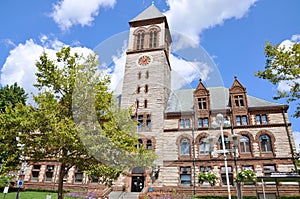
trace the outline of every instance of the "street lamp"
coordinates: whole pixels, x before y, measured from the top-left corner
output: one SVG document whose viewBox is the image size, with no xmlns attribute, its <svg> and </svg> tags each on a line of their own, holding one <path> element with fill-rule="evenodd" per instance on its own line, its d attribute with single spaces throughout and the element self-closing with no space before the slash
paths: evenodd
<svg viewBox="0 0 300 199">
<path fill-rule="evenodd" d="M 242 136 L 240 135 L 236 135 L 238 134 L 233 133 L 232 137 L 233 141 L 234 151 L 234 163 L 236 176 L 238 173 L 237 163 L 238 151 L 238 142 L 243 140 Z M 238 182 L 236 182 L 236 188 L 238 199 L 242 199 L 241 184 Z"/>
<path fill-rule="evenodd" d="M 225 150 L 225 144 L 224 139 L 223 126 L 228 126 L 230 125 L 228 121 L 224 121 L 224 116 L 221 114 L 217 114 L 216 119 L 217 120 L 212 123 L 212 127 L 215 128 L 220 127 L 221 138 L 222 140 L 222 145 L 224 160 L 225 167 L 226 173 L 226 179 L 228 195 L 228 199 L 231 199 L 231 193 L 230 189 L 229 178 L 227 162 L 227 154 L 228 150 Z"/>
</svg>

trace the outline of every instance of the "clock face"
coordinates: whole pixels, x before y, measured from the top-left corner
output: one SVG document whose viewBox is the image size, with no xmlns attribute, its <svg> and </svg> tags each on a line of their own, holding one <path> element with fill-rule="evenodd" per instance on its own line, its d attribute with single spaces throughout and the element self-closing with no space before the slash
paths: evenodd
<svg viewBox="0 0 300 199">
<path fill-rule="evenodd" d="M 151 62 L 151 58 L 149 56 L 145 55 L 141 56 L 138 60 L 138 64 L 142 66 L 146 66 L 147 65 Z"/>
</svg>

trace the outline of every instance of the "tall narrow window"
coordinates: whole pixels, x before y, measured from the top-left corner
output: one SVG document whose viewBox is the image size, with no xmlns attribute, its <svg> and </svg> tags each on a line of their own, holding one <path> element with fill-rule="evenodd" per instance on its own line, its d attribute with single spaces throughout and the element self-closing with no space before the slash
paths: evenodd
<svg viewBox="0 0 300 199">
<path fill-rule="evenodd" d="M 238 95 L 234 96 L 235 105 L 238 107 L 243 106 L 244 106 L 244 102 L 243 95 Z"/>
<path fill-rule="evenodd" d="M 149 77 L 149 71 L 146 71 L 146 79 L 150 78 Z"/>
<path fill-rule="evenodd" d="M 191 168 L 189 167 L 180 167 L 180 186 L 190 186 L 191 184 Z"/>
<path fill-rule="evenodd" d="M 144 48 L 144 39 L 145 35 L 144 31 L 139 31 L 137 35 L 137 50 L 140 50 Z"/>
<path fill-rule="evenodd" d="M 139 149 L 143 146 L 143 142 L 142 139 L 138 139 L 138 144 L 136 146 L 137 149 Z"/>
<path fill-rule="evenodd" d="M 242 125 L 241 116 L 236 116 L 236 123 L 238 126 Z"/>
<path fill-rule="evenodd" d="M 190 141 L 186 138 L 182 138 L 180 142 L 180 155 L 190 155 Z"/>
<path fill-rule="evenodd" d="M 200 142 L 199 149 L 200 155 L 205 155 L 209 154 L 209 150 L 210 148 L 209 143 L 206 142 L 206 138 L 200 138 L 199 144 Z"/>
<path fill-rule="evenodd" d="M 179 121 L 179 128 L 182 129 L 184 128 L 184 121 L 185 120 L 181 119 Z"/>
<path fill-rule="evenodd" d="M 264 134 L 265 135 L 262 135 L 259 137 L 260 141 L 260 145 L 262 153 L 263 152 L 272 152 L 272 146 L 270 137 L 268 135 Z"/>
<path fill-rule="evenodd" d="M 138 129 L 141 130 L 142 130 L 143 126 L 143 118 L 144 120 L 143 115 L 138 115 Z"/>
<path fill-rule="evenodd" d="M 225 149 L 230 149 L 230 141 L 228 137 L 226 136 L 224 136 L 224 139 Z M 219 140 L 219 146 L 222 151 L 223 148 L 222 141 L 222 137 L 220 137 Z"/>
<path fill-rule="evenodd" d="M 148 101 L 146 100 L 144 100 L 144 108 L 147 108 L 148 106 Z"/>
<path fill-rule="evenodd" d="M 222 185 L 227 185 L 226 170 L 225 166 L 223 167 L 222 165 L 221 170 L 221 175 L 222 181 Z M 230 166 L 227 167 L 228 172 L 229 182 L 230 185 L 233 185 L 233 178 L 232 167 Z"/>
<path fill-rule="evenodd" d="M 138 72 L 138 78 L 140 81 L 141 77 L 141 72 Z"/>
<path fill-rule="evenodd" d="M 147 118 L 146 123 L 147 131 L 150 131 L 151 129 L 151 115 L 149 114 L 147 114 Z"/>
<path fill-rule="evenodd" d="M 40 174 L 40 169 L 41 165 L 33 165 L 32 174 L 31 181 L 34 182 L 38 182 L 39 172 Z"/>
<path fill-rule="evenodd" d="M 83 173 L 77 166 L 76 169 L 74 178 L 74 182 L 77 183 L 81 183 L 83 179 Z"/>
<path fill-rule="evenodd" d="M 266 114 L 262 114 L 264 115 L 261 115 L 262 124 L 267 124 L 268 123 Z"/>
<path fill-rule="evenodd" d="M 147 140 L 147 150 L 151 150 L 152 148 L 152 141 L 151 140 Z"/>
<path fill-rule="evenodd" d="M 46 176 L 45 181 L 47 182 L 51 182 L 52 180 L 53 175 L 54 167 L 53 165 L 47 165 Z"/>
<path fill-rule="evenodd" d="M 242 166 L 242 169 L 245 170 L 249 170 L 254 171 L 254 166 L 252 165 L 248 165 L 246 166 Z M 252 182 L 246 181 L 242 183 L 244 183 L 244 185 L 255 185 L 255 182 Z"/>
<path fill-rule="evenodd" d="M 139 94 L 141 89 L 140 86 L 138 86 L 136 92 L 138 94 Z"/>
<path fill-rule="evenodd" d="M 209 118 L 198 118 L 198 126 L 199 128 L 208 127 L 209 124 L 208 119 Z"/>
<path fill-rule="evenodd" d="M 207 109 L 207 105 L 206 98 L 198 98 L 198 109 L 200 110 Z"/>
<path fill-rule="evenodd" d="M 151 29 L 153 30 L 150 30 L 150 34 L 149 47 L 151 48 L 155 48 L 157 45 L 157 31 L 155 29 Z"/>
<path fill-rule="evenodd" d="M 144 89 L 145 93 L 148 93 L 148 85 L 146 83 L 145 87 L 145 91 Z"/>
<path fill-rule="evenodd" d="M 190 121 L 191 120 L 187 119 L 185 121 L 185 128 L 190 128 Z"/>
<path fill-rule="evenodd" d="M 243 138 L 239 140 L 240 146 L 240 152 L 243 153 L 248 153 L 252 152 L 250 150 L 250 138 L 249 140 L 248 136 L 243 135 L 242 137 Z"/>
<path fill-rule="evenodd" d="M 248 125 L 247 118 L 248 117 L 244 115 L 243 117 L 242 115 L 242 124 L 244 125 Z"/>
</svg>

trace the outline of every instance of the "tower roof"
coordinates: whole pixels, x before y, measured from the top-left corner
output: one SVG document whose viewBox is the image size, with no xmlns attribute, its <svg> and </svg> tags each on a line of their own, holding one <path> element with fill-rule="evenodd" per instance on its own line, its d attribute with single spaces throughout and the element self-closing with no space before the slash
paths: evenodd
<svg viewBox="0 0 300 199">
<path fill-rule="evenodd" d="M 129 22 L 141 21 L 151 19 L 166 17 L 158 10 L 158 8 L 153 4 L 150 6 L 134 18 Z"/>
</svg>

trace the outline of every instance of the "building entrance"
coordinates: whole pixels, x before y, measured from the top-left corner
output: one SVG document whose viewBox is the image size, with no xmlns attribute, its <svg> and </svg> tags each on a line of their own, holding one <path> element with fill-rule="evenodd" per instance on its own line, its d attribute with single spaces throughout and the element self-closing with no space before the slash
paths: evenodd
<svg viewBox="0 0 300 199">
<path fill-rule="evenodd" d="M 141 192 L 144 187 L 144 176 L 132 176 L 132 179 L 131 192 Z"/>
</svg>

